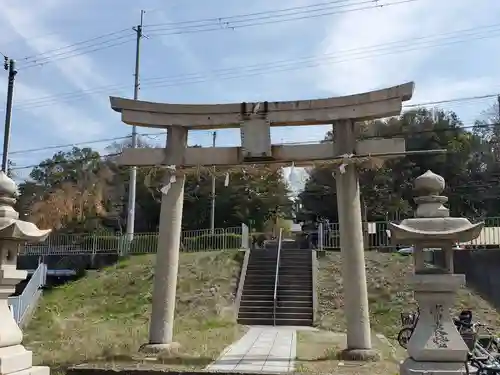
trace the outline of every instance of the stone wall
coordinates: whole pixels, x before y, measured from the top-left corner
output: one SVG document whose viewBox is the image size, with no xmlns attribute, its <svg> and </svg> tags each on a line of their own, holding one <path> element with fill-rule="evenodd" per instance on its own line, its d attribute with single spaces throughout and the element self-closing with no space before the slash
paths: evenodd
<svg viewBox="0 0 500 375">
<path fill-rule="evenodd" d="M 500 269 L 500 249 L 496 250 L 488 250 L 463 250 L 454 252 L 454 257 L 455 273 L 466 275 L 466 282 L 468 287 L 474 290 L 498 309 L 500 309 L 500 277 L 498 277 Z M 441 251 L 435 252 L 434 259 L 434 264 L 443 264 L 443 255 Z"/>
<path fill-rule="evenodd" d="M 82 271 L 88 269 L 99 269 L 116 263 L 119 257 L 118 254 L 97 254 L 93 256 L 90 254 L 80 255 L 51 255 L 42 257 L 43 262 L 47 264 L 48 269 L 70 269 L 78 271 Z M 40 258 L 38 255 L 26 255 L 18 257 L 17 266 L 20 269 L 36 269 L 38 266 Z"/>
</svg>

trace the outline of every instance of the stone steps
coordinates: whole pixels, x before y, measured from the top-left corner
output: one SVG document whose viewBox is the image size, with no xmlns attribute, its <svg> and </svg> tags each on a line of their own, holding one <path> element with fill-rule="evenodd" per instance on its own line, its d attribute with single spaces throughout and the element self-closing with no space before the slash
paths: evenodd
<svg viewBox="0 0 500 375">
<path fill-rule="evenodd" d="M 238 323 L 249 325 L 284 325 L 311 326 L 313 323 L 313 295 L 312 262 L 310 250 L 297 249 L 295 243 L 288 243 L 282 247 L 280 255 L 280 265 L 278 275 L 276 310 L 276 316 L 274 316 L 274 293 L 276 272 L 277 250 L 268 243 L 266 249 L 251 250 L 238 315 Z"/>
</svg>

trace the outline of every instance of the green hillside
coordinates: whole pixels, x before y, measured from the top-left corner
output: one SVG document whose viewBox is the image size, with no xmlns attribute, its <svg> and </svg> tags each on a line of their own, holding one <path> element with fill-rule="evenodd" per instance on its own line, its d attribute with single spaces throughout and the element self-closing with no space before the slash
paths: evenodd
<svg viewBox="0 0 500 375">
<path fill-rule="evenodd" d="M 44 293 L 42 300 L 25 332 L 25 345 L 33 350 L 36 362 L 55 368 L 92 361 L 105 361 L 126 362 L 136 356 L 139 346 L 147 341 L 152 294 L 154 255 L 136 256 L 100 271 L 94 271 L 77 281 Z M 175 338 L 181 345 L 181 349 L 164 359 L 164 363 L 181 364 L 194 367 L 201 367 L 215 359 L 224 348 L 243 334 L 243 328 L 236 325 L 232 308 L 241 266 L 242 253 L 233 251 L 181 254 L 176 311 Z"/>
</svg>

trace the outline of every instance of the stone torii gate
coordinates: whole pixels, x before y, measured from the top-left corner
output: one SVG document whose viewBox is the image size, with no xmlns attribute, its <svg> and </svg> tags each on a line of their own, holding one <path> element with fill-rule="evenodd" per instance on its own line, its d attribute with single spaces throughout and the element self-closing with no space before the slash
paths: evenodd
<svg viewBox="0 0 500 375">
<path fill-rule="evenodd" d="M 158 245 L 149 336 L 149 343 L 142 347 L 143 351 L 156 352 L 167 349 L 173 344 L 173 329 L 185 176 L 181 170 L 203 166 L 224 168 L 234 166 L 262 164 L 308 165 L 312 163 L 337 159 L 342 165 L 336 176 L 341 248 L 343 263 L 342 271 L 347 324 L 347 353 L 368 355 L 372 350 L 365 267 L 358 173 L 354 162 L 373 157 L 380 158 L 398 157 L 405 155 L 405 143 L 404 138 L 355 140 L 354 122 L 400 115 L 403 101 L 411 99 L 415 85 L 411 82 L 402 85 L 355 95 L 314 100 L 203 105 L 156 103 L 114 97 L 110 98 L 112 109 L 121 113 L 121 120 L 128 125 L 167 129 L 167 140 L 165 149 L 125 149 L 118 162 L 126 166 L 170 166 L 168 189 L 162 189 L 162 196 Z M 333 124 L 335 137 L 333 144 L 329 143 L 301 145 L 271 145 L 270 127 Z M 241 147 L 196 148 L 187 146 L 188 130 L 240 128 L 241 136 Z"/>
</svg>

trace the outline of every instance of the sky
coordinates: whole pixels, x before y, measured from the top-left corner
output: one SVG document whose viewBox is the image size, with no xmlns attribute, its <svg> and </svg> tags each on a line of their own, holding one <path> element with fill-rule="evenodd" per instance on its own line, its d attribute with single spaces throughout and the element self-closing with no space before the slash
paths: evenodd
<svg viewBox="0 0 500 375">
<path fill-rule="evenodd" d="M 0 5 L 0 53 L 16 60 L 18 70 L 15 87 L 10 156 L 18 168 L 35 164 L 59 150 L 68 150 L 52 146 L 75 143 L 88 145 L 104 153 L 110 141 L 96 142 L 92 141 L 130 135 L 131 127 L 121 123 L 119 114 L 110 109 L 109 96 L 133 97 L 136 33 L 131 29 L 140 22 L 141 10 L 145 10 L 140 60 L 141 100 L 177 103 L 215 103 L 311 99 L 358 93 L 414 81 L 416 90 L 410 104 L 500 93 L 500 22 L 500 2 L 496 0 L 279 0 L 269 1 L 213 0 L 204 2 L 200 0 L 1 0 Z M 272 128 L 272 143 L 307 142 L 321 140 L 329 126 Z M 442 108 L 456 111 L 465 125 L 470 125 L 497 99 L 487 98 L 443 104 Z M 238 130 L 224 130 L 217 133 L 216 145 L 221 146 L 240 145 Z M 213 137 L 208 130 L 190 134 L 189 143 L 210 146 Z M 5 116 L 7 73 L 0 71 L 0 117 Z M 160 144 L 164 142 L 163 135 L 149 135 L 145 140 Z M 16 170 L 21 179 L 29 174 L 30 168 Z M 139 128 L 139 133 L 159 133 L 155 129 Z M 27 152 L 22 150 L 39 149 L 43 151 Z"/>
</svg>

